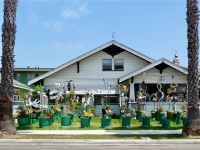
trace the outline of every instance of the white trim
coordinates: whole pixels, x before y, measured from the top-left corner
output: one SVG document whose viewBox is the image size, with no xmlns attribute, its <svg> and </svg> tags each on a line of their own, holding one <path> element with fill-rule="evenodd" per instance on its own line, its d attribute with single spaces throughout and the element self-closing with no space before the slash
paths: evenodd
<svg viewBox="0 0 200 150">
<path fill-rule="evenodd" d="M 182 67 L 174 64 L 171 62 L 163 58 L 159 60 L 146 66 L 146 67 L 140 69 L 126 75 L 119 78 L 119 81 L 120 83 L 130 78 L 131 78 L 131 77 L 146 71 L 147 70 L 148 70 L 162 63 L 162 62 L 181 72 L 185 74 L 188 74 L 188 71 Z"/>
<path fill-rule="evenodd" d="M 152 62 L 156 61 L 152 59 L 132 49 L 117 42 L 113 40 L 109 42 L 96 48 L 96 49 L 90 51 L 72 60 L 54 69 L 44 74 L 40 75 L 40 76 L 29 81 L 28 80 L 28 85 L 30 85 L 40 80 L 45 78 L 46 77 L 55 73 L 75 63 L 98 52 L 104 49 L 109 46 L 114 44 L 115 45 L 122 48 L 123 49 L 131 53 L 132 54 L 142 58 L 143 59 L 147 61 L 152 63 Z"/>
<path fill-rule="evenodd" d="M 33 92 L 34 90 L 28 87 L 27 88 L 25 87 L 20 86 L 16 85 L 13 85 L 13 87 L 14 87 L 27 90 Z"/>
<path fill-rule="evenodd" d="M 107 95 L 114 94 L 118 94 L 118 91 L 114 90 L 108 90 L 110 91 L 106 90 L 102 90 L 99 92 L 93 92 L 94 95 Z M 86 93 L 83 91 L 75 91 L 76 96 L 77 94 L 79 95 L 83 95 Z"/>
</svg>

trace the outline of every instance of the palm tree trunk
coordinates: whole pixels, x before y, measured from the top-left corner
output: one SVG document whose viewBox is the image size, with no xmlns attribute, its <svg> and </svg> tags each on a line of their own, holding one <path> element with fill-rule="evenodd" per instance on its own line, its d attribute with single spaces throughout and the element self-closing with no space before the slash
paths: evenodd
<svg viewBox="0 0 200 150">
<path fill-rule="evenodd" d="M 182 132 L 184 136 L 199 136 L 200 134 L 200 122 L 199 105 L 199 101 L 198 82 L 198 60 L 199 48 L 198 29 L 198 22 L 199 18 L 198 13 L 198 0 L 187 0 L 187 22 L 188 30 L 187 28 L 188 48 L 188 111 L 187 122 L 185 126 L 183 128 L 183 132 Z"/>
<path fill-rule="evenodd" d="M 16 130 L 14 121 L 12 115 L 12 111 L 13 101 L 12 103 L 13 95 L 13 76 L 14 58 L 14 54 L 13 56 L 14 50 L 15 41 L 16 27 L 15 23 L 16 21 L 16 12 L 17 4 L 18 0 L 4 0 L 4 19 L 2 27 L 2 55 L 2 67 L 1 78 L 1 82 L 0 109 L 0 137 L 2 137 L 16 134 Z"/>
</svg>

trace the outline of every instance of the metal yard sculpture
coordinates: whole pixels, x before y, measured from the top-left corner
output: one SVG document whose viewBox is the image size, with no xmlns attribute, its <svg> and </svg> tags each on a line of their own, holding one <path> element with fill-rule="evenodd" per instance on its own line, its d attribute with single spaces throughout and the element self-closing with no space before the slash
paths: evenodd
<svg viewBox="0 0 200 150">
<path fill-rule="evenodd" d="M 157 107 L 162 107 L 160 105 L 160 101 L 163 99 L 164 95 L 164 94 L 161 89 L 162 89 L 162 87 L 161 83 L 158 83 L 157 86 L 158 91 L 157 91 L 155 95 L 157 100 L 158 100 L 158 104 Z"/>
</svg>

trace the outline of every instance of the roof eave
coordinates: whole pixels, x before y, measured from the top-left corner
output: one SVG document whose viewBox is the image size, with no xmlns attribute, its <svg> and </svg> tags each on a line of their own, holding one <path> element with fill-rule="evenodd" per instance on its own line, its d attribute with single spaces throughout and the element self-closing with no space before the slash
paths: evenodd
<svg viewBox="0 0 200 150">
<path fill-rule="evenodd" d="M 131 77 L 143 72 L 163 62 L 164 63 L 165 63 L 175 69 L 185 74 L 189 74 L 187 73 L 189 72 L 180 66 L 178 66 L 174 64 L 163 58 L 161 59 L 160 59 L 157 61 L 153 63 L 148 65 L 145 67 L 135 71 L 119 78 L 119 81 L 120 83 L 128 79 L 128 78 L 132 78 Z"/>
</svg>

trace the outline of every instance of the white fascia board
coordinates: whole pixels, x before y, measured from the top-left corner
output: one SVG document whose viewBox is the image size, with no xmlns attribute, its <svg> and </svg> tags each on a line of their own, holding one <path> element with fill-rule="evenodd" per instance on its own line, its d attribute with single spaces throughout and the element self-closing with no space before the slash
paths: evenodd
<svg viewBox="0 0 200 150">
<path fill-rule="evenodd" d="M 37 72 L 42 71 L 50 71 L 54 69 L 55 68 L 14 68 L 14 71 L 39 71 Z"/>
<path fill-rule="evenodd" d="M 143 72 L 152 68 L 162 63 L 162 62 L 181 72 L 185 74 L 188 74 L 188 71 L 181 67 L 176 65 L 169 61 L 163 58 L 151 64 L 147 65 L 147 66 L 136 71 L 128 74 L 119 78 L 119 82 L 122 82 L 128 79 L 128 78 L 132 78 L 131 77 Z"/>
<path fill-rule="evenodd" d="M 163 62 L 175 69 L 185 74 L 188 74 L 188 71 L 182 67 L 175 64 L 165 59 L 163 59 Z"/>
<path fill-rule="evenodd" d="M 13 85 L 14 87 L 27 90 L 33 92 L 34 90 L 30 88 L 26 87 L 19 86 L 17 85 Z"/>
<path fill-rule="evenodd" d="M 151 64 L 147 65 L 147 66 L 133 72 L 119 78 L 119 82 L 122 82 L 132 77 L 133 76 L 134 76 L 147 70 L 161 63 L 162 61 L 162 59 L 159 60 Z"/>
</svg>

